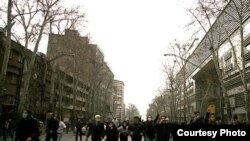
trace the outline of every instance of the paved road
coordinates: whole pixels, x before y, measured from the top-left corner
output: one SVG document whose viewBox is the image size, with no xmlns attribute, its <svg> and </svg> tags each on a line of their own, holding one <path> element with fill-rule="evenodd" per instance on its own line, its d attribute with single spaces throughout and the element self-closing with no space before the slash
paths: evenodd
<svg viewBox="0 0 250 141">
<path fill-rule="evenodd" d="M 61 141 L 75 141 L 75 134 L 72 133 L 74 132 L 70 132 L 68 133 L 64 133 Z M 40 136 L 40 141 L 45 141 L 45 134 L 44 134 Z M 86 136 L 85 135 L 82 137 L 82 141 L 85 141 L 86 140 Z M 11 141 L 10 137 L 9 139 L 8 137 L 7 141 Z M 131 138 L 129 137 L 128 141 L 131 141 Z M 170 138 L 170 141 L 173 141 L 173 138 Z M 0 136 L 0 141 L 2 141 L 2 139 Z M 88 140 L 89 141 L 91 141 L 90 137 Z M 141 140 L 144 141 L 144 139 Z M 80 141 L 79 139 L 78 141 Z M 103 141 L 105 141 L 104 139 Z"/>
<path fill-rule="evenodd" d="M 67 133 L 69 134 L 65 133 L 64 133 L 61 141 L 75 141 L 75 134 L 74 134 L 71 132 Z M 43 135 L 40 137 L 40 141 L 45 141 L 45 135 Z M 84 135 L 82 139 L 82 141 L 85 141 L 86 140 L 86 136 Z M 90 137 L 88 140 L 89 141 L 91 141 Z M 131 141 L 130 137 L 128 141 Z M 78 141 L 80 141 L 79 139 Z M 103 141 L 105 141 L 104 139 Z"/>
<path fill-rule="evenodd" d="M 71 132 L 67 133 L 63 133 L 62 140 L 60 141 L 75 141 L 75 134 L 74 134 Z M 45 141 L 45 133 L 44 135 L 40 136 L 40 141 Z M 82 141 L 85 141 L 86 137 L 87 136 L 82 136 Z"/>
</svg>

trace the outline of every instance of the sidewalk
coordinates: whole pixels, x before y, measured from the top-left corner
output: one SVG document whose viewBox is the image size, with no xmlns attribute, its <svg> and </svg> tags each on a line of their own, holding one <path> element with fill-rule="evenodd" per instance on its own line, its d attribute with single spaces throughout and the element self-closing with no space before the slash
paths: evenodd
<svg viewBox="0 0 250 141">
<path fill-rule="evenodd" d="M 63 135 L 61 141 L 75 141 L 75 134 L 72 132 L 65 133 L 67 132 L 63 133 Z M 44 134 L 40 136 L 40 141 L 45 141 L 46 135 L 47 134 Z M 82 136 L 82 141 L 85 141 L 85 136 Z"/>
</svg>

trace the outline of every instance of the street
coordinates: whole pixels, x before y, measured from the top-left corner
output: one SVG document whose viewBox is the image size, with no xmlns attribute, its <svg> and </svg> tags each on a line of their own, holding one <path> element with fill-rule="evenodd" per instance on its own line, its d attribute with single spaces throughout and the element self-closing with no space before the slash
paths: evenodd
<svg viewBox="0 0 250 141">
<path fill-rule="evenodd" d="M 62 140 L 60 141 L 75 141 L 75 134 L 72 132 L 68 132 L 70 133 L 64 133 L 62 137 Z M 45 136 L 47 135 L 44 134 L 40 136 L 40 141 L 45 141 Z M 86 136 L 84 135 L 83 134 L 82 141 L 85 141 L 86 140 Z M 9 139 L 8 137 L 6 141 L 11 141 L 10 137 Z M 131 139 L 129 135 L 128 141 L 131 141 Z M 171 137 L 170 140 L 171 141 L 174 139 Z M 89 138 L 88 141 L 91 141 L 91 138 Z M 3 139 L 1 138 L 0 138 L 1 141 Z M 142 141 L 144 140 L 142 137 Z M 105 139 L 102 140 L 105 141 Z M 78 141 L 80 141 L 79 139 Z"/>
<path fill-rule="evenodd" d="M 66 133 L 63 134 L 62 139 L 61 141 L 75 141 L 75 134 L 72 133 L 74 132 L 69 132 L 68 134 Z M 45 134 L 44 134 L 40 137 L 40 141 L 45 141 Z M 86 140 L 86 136 L 84 135 L 82 139 L 82 141 L 85 141 Z M 88 141 L 91 141 L 91 138 L 89 137 Z M 128 141 L 131 141 L 131 138 L 129 137 Z M 79 138 L 78 141 L 80 141 Z M 105 139 L 102 140 L 105 141 Z"/>
<path fill-rule="evenodd" d="M 65 133 L 64 134 L 61 141 L 75 141 L 75 134 L 74 134 L 71 132 L 67 133 L 69 134 Z M 40 137 L 40 141 L 45 141 L 45 135 L 43 135 Z M 86 136 L 84 135 L 82 139 L 82 141 L 85 141 L 86 140 Z M 131 141 L 131 139 L 129 135 L 128 141 Z M 170 141 L 173 141 L 173 139 L 171 135 Z M 89 137 L 88 141 L 91 141 L 91 137 Z M 142 141 L 144 141 L 144 138 L 142 138 Z M 105 139 L 102 140 L 105 141 Z M 78 141 L 80 141 L 79 139 Z"/>
</svg>

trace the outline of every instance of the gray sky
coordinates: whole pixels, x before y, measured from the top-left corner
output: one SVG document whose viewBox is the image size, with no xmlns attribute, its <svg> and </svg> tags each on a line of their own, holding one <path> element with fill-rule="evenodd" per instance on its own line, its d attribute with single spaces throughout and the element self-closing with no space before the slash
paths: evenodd
<svg viewBox="0 0 250 141">
<path fill-rule="evenodd" d="M 85 32 L 80 34 L 83 36 L 87 33 L 90 33 L 92 43 L 98 44 L 105 56 L 105 58 L 114 74 L 116 79 L 123 81 L 125 84 L 125 104 L 132 103 L 138 107 L 142 116 L 145 116 L 148 105 L 156 94 L 159 88 L 164 86 L 164 75 L 162 71 L 162 63 L 168 59 L 163 57 L 163 54 L 168 52 L 167 46 L 176 39 L 185 41 L 189 39 L 184 27 L 189 21 L 185 8 L 191 6 L 193 0 L 67 0 L 64 5 L 82 5 L 84 11 L 88 22 L 86 26 Z M 39 51 L 46 52 L 46 48 L 41 48 Z"/>
</svg>

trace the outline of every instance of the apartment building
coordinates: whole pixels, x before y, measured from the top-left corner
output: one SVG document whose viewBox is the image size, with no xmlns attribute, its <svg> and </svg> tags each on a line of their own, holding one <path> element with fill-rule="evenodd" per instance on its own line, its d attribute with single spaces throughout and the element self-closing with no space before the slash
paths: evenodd
<svg viewBox="0 0 250 141">
<path fill-rule="evenodd" d="M 89 102 L 87 105 L 91 105 L 90 109 L 91 115 L 98 114 L 107 115 L 107 113 L 110 113 L 110 107 L 112 103 L 111 101 L 112 95 L 112 84 L 114 77 L 114 75 L 110 68 L 107 64 L 104 59 L 104 54 L 96 44 L 90 44 L 88 37 L 80 36 L 79 32 L 76 30 L 65 29 L 65 35 L 51 34 L 49 36 L 48 48 L 47 53 L 49 58 L 60 55 L 65 53 L 75 55 L 72 57 L 63 57 L 53 62 L 54 66 L 60 66 L 64 68 L 66 72 L 70 72 L 76 78 L 80 79 L 89 87 L 93 90 L 93 96 L 92 101 L 86 101 Z M 87 97 L 92 97 L 86 93 Z"/>
<path fill-rule="evenodd" d="M 124 120 L 125 116 L 125 111 L 124 96 L 124 82 L 123 82 L 119 80 L 115 80 L 113 81 L 114 93 L 114 110 L 113 115 L 117 118 L 123 120 Z"/>
</svg>

